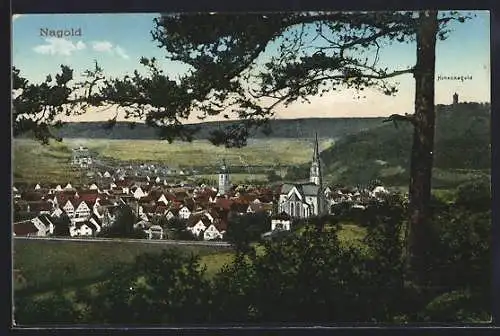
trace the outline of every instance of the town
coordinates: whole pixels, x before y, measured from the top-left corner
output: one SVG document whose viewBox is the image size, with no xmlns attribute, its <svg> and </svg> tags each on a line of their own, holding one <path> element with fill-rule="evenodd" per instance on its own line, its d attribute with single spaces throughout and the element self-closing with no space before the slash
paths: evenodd
<svg viewBox="0 0 500 336">
<path fill-rule="evenodd" d="M 120 212 L 129 209 L 134 215 L 134 229 L 143 231 L 145 239 L 172 239 L 168 229 L 169 224 L 176 219 L 182 223 L 183 239 L 223 240 L 228 227 L 236 217 L 259 213 L 269 220 L 270 226 L 261 234 L 265 237 L 280 231 L 290 231 L 294 220 L 335 213 L 337 205 L 346 205 L 353 208 L 364 208 L 369 201 L 390 192 L 380 184 L 365 188 L 351 188 L 323 185 L 318 139 L 316 134 L 312 156 L 309 180 L 292 183 L 285 183 L 254 186 L 241 184 L 231 184 L 231 169 L 223 159 L 218 174 L 218 186 L 204 184 L 195 185 L 186 181 L 177 185 L 170 182 L 156 170 L 146 169 L 142 164 L 134 170 L 117 169 L 112 170 L 99 165 L 94 183 L 81 185 L 71 181 L 64 185 L 51 183 L 47 181 L 32 185 L 15 183 L 13 187 L 14 205 L 14 223 L 13 234 L 17 237 L 47 237 L 57 235 L 56 225 L 62 217 L 67 217 L 69 229 L 66 233 L 73 237 L 95 237 L 115 223 Z M 85 169 L 96 166 L 96 161 L 86 148 L 81 147 L 73 149 L 72 164 Z M 145 173 L 137 173 L 141 168 Z"/>
</svg>

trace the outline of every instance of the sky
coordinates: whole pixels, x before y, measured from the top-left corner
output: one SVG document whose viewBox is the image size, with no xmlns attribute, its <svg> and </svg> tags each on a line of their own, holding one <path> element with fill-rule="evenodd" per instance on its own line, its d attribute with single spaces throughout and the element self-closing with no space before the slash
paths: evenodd
<svg viewBox="0 0 500 336">
<path fill-rule="evenodd" d="M 21 74 L 33 82 L 43 81 L 47 75 L 59 72 L 61 63 L 74 68 L 76 77 L 86 69 L 92 68 L 95 59 L 108 75 L 113 77 L 122 76 L 142 68 L 138 61 L 142 57 L 156 57 L 165 71 L 173 74 L 184 71 L 188 68 L 180 63 L 174 63 L 165 59 L 164 51 L 157 47 L 151 36 L 153 20 L 158 14 L 150 13 L 145 14 L 131 13 L 127 14 L 42 14 L 14 15 L 12 19 L 12 64 L 21 70 Z M 436 104 L 451 104 L 453 93 L 458 93 L 460 101 L 490 102 L 490 19 L 488 11 L 474 11 L 475 17 L 463 23 L 450 26 L 453 30 L 446 41 L 438 41 L 436 49 Z M 414 105 L 414 79 L 410 74 L 397 77 L 399 91 L 394 97 L 386 96 L 374 90 L 365 90 L 365 97 L 357 99 L 354 91 L 342 90 L 319 97 L 313 97 L 310 104 L 297 102 L 285 108 L 280 105 L 276 110 L 276 118 L 339 117 L 368 117 L 387 116 L 394 113 L 411 113 Z M 392 69 L 406 68 L 415 64 L 415 44 L 396 44 L 383 50 L 380 55 L 381 63 Z M 65 121 L 96 121 L 109 119 L 115 115 L 115 110 L 96 111 L 92 109 L 80 116 L 66 117 Z M 72 30 L 76 32 L 75 36 L 52 37 L 48 36 L 41 36 L 41 30 Z M 438 76 L 464 76 L 465 80 L 439 80 Z M 187 122 L 198 122 L 197 118 L 191 118 Z M 122 113 L 117 120 L 122 120 Z"/>
</svg>

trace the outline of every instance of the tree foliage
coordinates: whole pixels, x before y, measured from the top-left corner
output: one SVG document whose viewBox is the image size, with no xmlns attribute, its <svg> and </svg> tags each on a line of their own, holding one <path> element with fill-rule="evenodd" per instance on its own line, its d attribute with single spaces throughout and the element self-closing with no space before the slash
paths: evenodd
<svg viewBox="0 0 500 336">
<path fill-rule="evenodd" d="M 99 235 L 103 237 L 114 238 L 130 238 L 141 239 L 146 238 L 146 233 L 139 228 L 135 228 L 134 226 L 136 223 L 137 219 L 131 207 L 127 205 L 123 205 L 119 208 L 116 220 L 110 226 L 103 228 Z"/>
<path fill-rule="evenodd" d="M 70 236 L 70 228 L 71 222 L 69 217 L 66 212 L 63 212 L 60 217 L 56 218 L 54 221 L 54 235 L 57 236 Z"/>
<path fill-rule="evenodd" d="M 263 233 L 270 231 L 271 223 L 269 216 L 266 213 L 262 212 L 260 213 L 256 213 L 234 216 L 229 221 L 227 231 L 225 235 L 225 239 L 232 244 L 236 249 L 238 251 L 244 252 L 249 250 L 250 244 L 251 242 L 255 242 L 260 240 Z"/>
<path fill-rule="evenodd" d="M 47 144 L 50 139 L 62 140 L 56 136 L 52 132 L 53 127 L 58 128 L 62 126 L 62 122 L 56 118 L 62 114 L 70 115 L 69 103 L 71 99 L 72 90 L 70 84 L 73 79 L 73 70 L 67 66 L 62 65 L 61 72 L 54 76 L 48 75 L 45 80 L 41 84 L 30 83 L 30 81 L 21 75 L 21 70 L 13 66 L 12 71 L 12 107 L 13 135 L 16 136 L 29 132 L 33 133 L 34 137 Z"/>
</svg>

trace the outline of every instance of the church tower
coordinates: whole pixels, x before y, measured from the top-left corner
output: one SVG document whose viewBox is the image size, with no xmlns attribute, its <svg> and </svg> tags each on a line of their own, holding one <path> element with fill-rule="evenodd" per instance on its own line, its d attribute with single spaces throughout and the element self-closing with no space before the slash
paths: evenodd
<svg viewBox="0 0 500 336">
<path fill-rule="evenodd" d="M 218 193 L 221 195 L 225 195 L 229 190 L 230 183 L 229 178 L 229 172 L 226 164 L 225 159 L 224 159 L 221 167 L 219 173 L 218 189 Z"/>
<path fill-rule="evenodd" d="M 312 161 L 310 171 L 310 182 L 322 187 L 321 161 L 320 160 L 319 150 L 318 137 L 316 132 L 315 138 L 314 149 Z"/>
<path fill-rule="evenodd" d="M 321 215 L 325 214 L 326 206 L 326 201 L 323 188 L 321 161 L 319 153 L 319 145 L 317 133 L 315 135 L 314 149 L 312 161 L 310 171 L 310 182 L 318 186 L 317 203 L 317 214 Z"/>
</svg>

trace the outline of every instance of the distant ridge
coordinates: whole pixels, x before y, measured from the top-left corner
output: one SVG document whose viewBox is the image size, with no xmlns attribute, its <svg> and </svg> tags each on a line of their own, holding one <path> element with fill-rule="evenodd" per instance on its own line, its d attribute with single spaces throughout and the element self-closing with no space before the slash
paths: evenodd
<svg viewBox="0 0 500 336">
<path fill-rule="evenodd" d="M 260 130 L 252 133 L 250 138 L 312 138 L 316 131 L 320 137 L 335 138 L 380 126 L 384 118 L 303 118 L 301 119 L 279 119 L 270 121 L 270 127 L 272 131 L 271 135 L 266 135 Z M 106 122 L 74 122 L 65 124 L 61 129 L 57 131 L 58 135 L 64 138 L 114 139 L 158 139 L 156 130 L 143 124 L 136 124 L 132 129 L 129 122 L 117 122 L 115 126 L 111 129 L 105 129 Z M 224 121 L 220 122 L 211 122 L 189 125 L 192 126 L 200 127 L 200 131 L 196 135 L 195 139 L 207 139 L 211 131 L 238 123 L 238 121 Z"/>
</svg>

